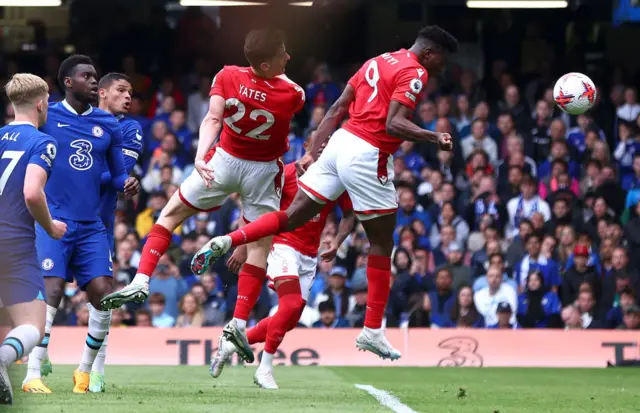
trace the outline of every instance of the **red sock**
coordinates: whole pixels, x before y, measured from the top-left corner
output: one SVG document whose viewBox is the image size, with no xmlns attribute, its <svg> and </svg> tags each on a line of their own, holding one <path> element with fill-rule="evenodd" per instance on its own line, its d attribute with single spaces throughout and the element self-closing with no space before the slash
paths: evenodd
<svg viewBox="0 0 640 413">
<path fill-rule="evenodd" d="M 295 327 L 299 318 L 301 306 L 303 302 L 301 296 L 301 288 L 298 280 L 293 280 L 284 283 L 278 287 L 277 291 L 279 299 L 277 312 L 272 316 L 268 328 L 264 351 L 270 354 L 274 354 L 278 348 L 284 337 L 285 333 Z M 295 324 L 292 323 L 295 319 Z"/>
<path fill-rule="evenodd" d="M 368 284 L 367 307 L 364 325 L 369 328 L 376 329 L 381 328 L 387 302 L 390 290 L 391 264 L 390 257 L 369 255 L 367 263 L 367 276 Z"/>
<path fill-rule="evenodd" d="M 171 242 L 172 236 L 171 232 L 164 227 L 158 224 L 154 224 L 148 235 L 147 240 L 143 248 L 140 263 L 137 272 L 151 277 L 156 267 L 161 256 L 163 256 L 167 250 Z"/>
<path fill-rule="evenodd" d="M 266 275 L 266 270 L 249 264 L 244 264 L 241 269 L 238 281 L 238 293 L 233 317 L 243 320 L 248 320 L 249 316 L 259 297 Z"/>
<path fill-rule="evenodd" d="M 278 211 L 269 213 L 263 215 L 255 221 L 246 225 L 243 227 L 229 234 L 232 240 L 232 246 L 234 247 L 257 241 L 265 237 L 278 234 L 287 230 L 288 222 L 288 217 L 285 211 Z"/>
<path fill-rule="evenodd" d="M 263 319 L 255 326 L 247 331 L 247 337 L 249 344 L 262 343 L 266 341 L 269 324 L 273 317 L 268 317 Z M 306 303 L 303 299 L 298 312 L 298 316 L 291 319 L 287 326 L 287 332 L 290 331 L 296 327 L 304 309 Z"/>
<path fill-rule="evenodd" d="M 268 317 L 263 319 L 255 326 L 247 331 L 247 337 L 249 344 L 262 343 L 266 341 L 268 327 L 272 317 Z"/>
</svg>

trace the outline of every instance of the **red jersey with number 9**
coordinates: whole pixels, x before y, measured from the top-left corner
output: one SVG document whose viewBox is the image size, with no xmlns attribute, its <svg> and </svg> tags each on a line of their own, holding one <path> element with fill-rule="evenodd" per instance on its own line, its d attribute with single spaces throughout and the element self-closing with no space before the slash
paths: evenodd
<svg viewBox="0 0 640 413">
<path fill-rule="evenodd" d="M 368 60 L 348 82 L 355 89 L 355 99 L 352 103 L 349 110 L 349 119 L 343 128 L 378 148 L 385 154 L 394 154 L 403 141 L 386 133 L 386 123 L 389 105 L 392 100 L 397 101 L 411 109 L 415 109 L 420 99 L 420 94 L 427 82 L 428 76 L 426 69 L 419 63 L 418 58 L 415 54 L 405 49 L 390 53 L 386 53 Z"/>
<path fill-rule="evenodd" d="M 289 146 L 288 137 L 291 119 L 304 105 L 305 97 L 303 89 L 283 75 L 272 78 L 264 78 L 257 75 L 249 67 L 225 66 L 213 79 L 209 96 L 219 95 L 225 99 L 224 121 L 219 146 L 231 155 L 244 160 L 267 162 L 275 160 L 288 151 Z"/>
</svg>

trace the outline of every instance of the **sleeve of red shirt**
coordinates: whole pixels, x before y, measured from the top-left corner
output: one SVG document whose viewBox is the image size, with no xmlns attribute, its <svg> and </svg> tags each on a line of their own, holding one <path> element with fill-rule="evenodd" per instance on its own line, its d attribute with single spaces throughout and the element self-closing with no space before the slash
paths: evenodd
<svg viewBox="0 0 640 413">
<path fill-rule="evenodd" d="M 294 87 L 295 100 L 294 113 L 295 113 L 299 112 L 303 107 L 304 109 L 306 96 L 305 95 L 304 89 L 296 85 Z"/>
<path fill-rule="evenodd" d="M 420 93 L 426 85 L 428 76 L 427 75 L 426 70 L 412 66 L 405 68 L 398 72 L 395 81 L 395 87 L 392 95 L 391 100 L 397 101 L 411 109 L 415 109 L 420 98 Z"/>
<path fill-rule="evenodd" d="M 347 191 L 346 191 L 338 198 L 337 203 L 343 213 L 353 211 L 353 206 Z"/>
<path fill-rule="evenodd" d="M 222 68 L 214 77 L 212 83 L 209 95 L 210 97 L 216 95 L 220 96 L 224 98 L 225 97 L 224 90 L 224 85 L 225 67 Z"/>
<path fill-rule="evenodd" d="M 349 84 L 352 88 L 356 89 L 360 81 L 360 73 L 362 70 L 362 68 L 360 68 L 350 79 L 348 82 L 348 86 Z"/>
</svg>

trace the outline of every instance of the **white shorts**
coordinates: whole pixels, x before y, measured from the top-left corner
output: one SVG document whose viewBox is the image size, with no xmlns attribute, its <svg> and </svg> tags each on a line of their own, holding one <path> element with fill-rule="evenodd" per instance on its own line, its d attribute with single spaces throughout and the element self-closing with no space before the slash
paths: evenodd
<svg viewBox="0 0 640 413">
<path fill-rule="evenodd" d="M 208 212 L 218 209 L 230 194 L 237 192 L 241 195 L 244 220 L 250 222 L 256 220 L 263 214 L 279 210 L 282 187 L 284 182 L 283 165 L 281 160 L 266 162 L 250 161 L 237 158 L 229 154 L 220 147 L 217 147 L 215 153 L 207 165 L 213 170 L 214 180 L 211 188 L 207 188 L 195 168 L 181 185 L 178 192 L 181 200 L 188 206 L 195 210 Z"/>
<path fill-rule="evenodd" d="M 270 280 L 270 284 L 278 280 L 295 279 L 299 279 L 303 300 L 308 301 L 309 294 L 316 274 L 317 264 L 317 258 L 308 256 L 300 253 L 290 246 L 282 244 L 273 244 L 267 259 L 267 276 Z"/>
<path fill-rule="evenodd" d="M 393 184 L 394 173 L 392 156 L 380 153 L 379 149 L 342 128 L 335 132 L 318 160 L 312 164 L 303 176 L 299 180 L 299 186 L 305 193 L 317 202 L 324 203 L 336 200 L 346 189 L 353 204 L 354 210 L 360 221 L 397 212 L 396 190 Z"/>
</svg>

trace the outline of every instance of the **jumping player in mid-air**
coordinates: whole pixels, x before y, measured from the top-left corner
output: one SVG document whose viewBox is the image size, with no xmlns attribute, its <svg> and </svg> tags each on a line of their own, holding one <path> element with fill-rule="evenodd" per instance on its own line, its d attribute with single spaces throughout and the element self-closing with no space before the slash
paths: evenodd
<svg viewBox="0 0 640 413">
<path fill-rule="evenodd" d="M 267 214 L 260 219 L 228 235 L 214 238 L 193 257 L 192 270 L 205 271 L 211 262 L 224 255 L 230 248 L 300 227 L 346 190 L 351 198 L 355 212 L 365 228 L 370 244 L 367 266 L 368 292 L 365 326 L 355 342 L 359 349 L 373 352 L 383 358 L 398 359 L 401 355 L 386 339 L 381 325 L 390 289 L 391 259 L 397 206 L 393 175 L 392 155 L 404 140 L 438 144 L 442 150 L 452 150 L 451 135 L 421 129 L 410 120 L 427 80 L 427 71 L 435 76 L 445 67 L 447 56 L 458 48 L 456 39 L 438 26 L 429 26 L 422 29 L 411 49 L 382 54 L 367 61 L 351 79 L 340 97 L 329 110 L 319 126 L 309 151 L 298 164 L 301 169 L 309 168 L 299 181 L 301 189 L 287 210 Z M 319 159 L 318 150 L 348 113 L 350 117 L 344 127 L 335 132 Z"/>
<path fill-rule="evenodd" d="M 65 233 L 67 224 L 52 219 L 47 205 L 44 189 L 57 153 L 57 143 L 52 137 L 41 132 L 36 129 L 46 122 L 49 96 L 47 82 L 32 74 L 19 73 L 14 75 L 4 88 L 15 111 L 15 121 L 0 129 L 0 236 L 0 306 L 5 307 L 15 327 L 9 333 L 0 347 L 0 404 L 12 404 L 12 391 L 6 367 L 30 352 L 44 336 L 46 305 L 44 301 L 44 283 L 35 251 L 35 239 L 34 220 L 54 239 L 60 239 Z"/>
<path fill-rule="evenodd" d="M 285 49 L 285 40 L 282 32 L 270 30 L 253 30 L 245 38 L 244 53 L 251 67 L 226 66 L 214 77 L 210 93 L 209 110 L 201 125 L 194 172 L 184 181 L 179 190 L 170 200 L 150 232 L 143 250 L 138 272 L 132 282 L 122 290 L 104 297 L 102 303 L 109 308 L 116 308 L 129 301 L 143 301 L 149 294 L 149 280 L 160 258 L 168 249 L 173 231 L 187 218 L 201 211 L 212 211 L 220 207 L 229 194 L 237 192 L 241 195 L 244 222 L 251 222 L 266 213 L 279 210 L 283 178 L 283 166 L 279 158 L 287 151 L 290 122 L 294 114 L 304 106 L 304 91 L 284 75 L 286 63 L 290 58 Z M 248 245 L 247 260 L 240 272 L 238 282 L 238 298 L 233 318 L 224 328 L 224 335 L 238 347 L 240 356 L 253 363 L 254 355 L 247 341 L 245 330 L 250 313 L 258 298 L 266 277 L 266 262 L 271 243 L 271 237 Z M 220 140 L 210 161 L 204 160 L 222 127 Z"/>
<path fill-rule="evenodd" d="M 248 344 L 265 343 L 264 350 L 260 364 L 254 376 L 254 382 L 264 389 L 278 389 L 273 374 L 273 361 L 274 355 L 287 332 L 295 328 L 305 307 L 316 272 L 320 239 L 328 217 L 335 207 L 337 202 L 330 202 L 312 219 L 303 226 L 290 232 L 278 235 L 273 238 L 273 244 L 267 260 L 267 275 L 271 286 L 278 294 L 278 309 L 274 315 L 261 320 L 255 327 L 247 330 Z M 328 261 L 333 260 L 339 247 L 349 235 L 355 224 L 355 215 L 348 195 L 344 193 L 338 198 L 337 203 L 343 213 L 338 232 L 328 249 L 321 254 L 322 258 Z M 281 210 L 286 210 L 292 202 L 299 190 L 296 166 L 292 163 L 285 166 L 285 182 L 282 193 Z M 211 373 L 213 377 L 219 377 L 225 365 L 236 351 L 235 346 L 223 336 L 220 337 L 218 351 L 211 364 Z M 232 254 L 242 256 L 243 245 Z"/>
<path fill-rule="evenodd" d="M 130 175 L 143 149 L 143 143 L 142 128 L 138 122 L 125 116 L 129 112 L 133 91 L 131 81 L 126 75 L 119 73 L 109 73 L 101 78 L 98 84 L 99 108 L 115 116 L 119 123 L 123 139 L 123 152 L 126 172 Z M 103 171 L 100 204 L 100 214 L 106 230 L 110 251 L 114 254 L 114 234 L 115 214 L 118 192 L 111 183 L 110 173 L 108 168 Z M 89 392 L 105 392 L 104 369 L 108 337 L 108 332 L 92 365 L 89 388 Z M 98 320 L 98 310 L 92 304 L 88 302 L 90 320 Z M 83 359 L 91 358 L 92 349 L 85 347 Z"/>
<path fill-rule="evenodd" d="M 100 190 L 103 172 L 108 165 L 112 185 L 118 190 L 127 192 L 133 187 L 137 188 L 137 180 L 128 177 L 122 151 L 122 135 L 117 121 L 111 114 L 90 105 L 98 98 L 98 87 L 95 68 L 90 58 L 82 55 L 73 55 L 64 60 L 59 69 L 59 81 L 64 90 L 65 99 L 61 102 L 50 105 L 47 123 L 40 129 L 58 141 L 58 158 L 45 189 L 48 204 L 52 215 L 67 224 L 68 230 L 62 239 L 57 240 L 50 237 L 43 227 L 36 225 L 36 250 L 45 281 L 47 308 L 47 314 L 44 340 L 30 353 L 27 375 L 23 383 L 23 392 L 51 393 L 50 389 L 41 381 L 41 365 L 49 365 L 47 351 L 50 335 L 51 326 L 64 292 L 65 282 L 71 277 L 75 278 L 80 288 L 87 291 L 90 303 L 98 310 L 89 322 L 89 330 L 85 345 L 85 355 L 80 366 L 73 374 L 75 393 L 85 393 L 88 389 L 91 366 L 110 326 L 110 312 L 100 307 L 100 299 L 112 290 L 112 262 L 105 228 L 100 217 Z"/>
</svg>

